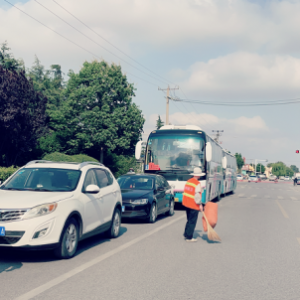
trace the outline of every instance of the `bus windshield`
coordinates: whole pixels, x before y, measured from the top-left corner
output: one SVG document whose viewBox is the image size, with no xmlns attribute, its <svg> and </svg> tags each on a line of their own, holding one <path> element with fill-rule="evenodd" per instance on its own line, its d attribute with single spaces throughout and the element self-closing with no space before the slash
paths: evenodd
<svg viewBox="0 0 300 300">
<path fill-rule="evenodd" d="M 151 135 L 149 138 L 147 148 L 145 170 L 160 170 L 167 171 L 174 170 L 178 171 L 183 170 L 191 172 L 196 167 L 200 167 L 205 168 L 204 155 L 204 150 L 205 142 L 202 136 L 194 135 L 182 135 L 178 134 L 166 135 L 158 134 L 160 135 Z"/>
</svg>

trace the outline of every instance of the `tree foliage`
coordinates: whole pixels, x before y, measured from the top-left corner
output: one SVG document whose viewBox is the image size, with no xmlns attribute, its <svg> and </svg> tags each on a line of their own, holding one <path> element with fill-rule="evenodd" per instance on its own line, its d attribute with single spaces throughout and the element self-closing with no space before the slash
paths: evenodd
<svg viewBox="0 0 300 300">
<path fill-rule="evenodd" d="M 134 88 L 132 84 L 128 83 L 126 76 L 122 74 L 121 67 L 113 64 L 111 66 L 104 62 L 93 61 L 92 63 L 85 62 L 78 75 L 71 71 L 64 95 L 66 99 L 63 104 L 60 110 L 55 112 L 52 116 L 55 122 L 54 127 L 63 152 L 70 154 L 79 153 L 86 153 L 94 157 L 99 157 L 100 148 L 103 147 L 106 154 L 113 153 L 120 155 L 128 155 L 133 153 L 134 146 L 140 138 L 144 122 L 141 110 L 131 101 L 134 94 Z"/>
<path fill-rule="evenodd" d="M 158 115 L 158 118 L 156 122 L 156 128 L 159 129 L 163 126 L 164 126 L 164 123 L 161 119 L 160 115 Z"/>
<path fill-rule="evenodd" d="M 258 172 L 261 173 L 259 172 L 264 173 L 265 171 L 265 166 L 263 164 L 259 163 L 256 165 L 256 172 Z"/>
<path fill-rule="evenodd" d="M 32 82 L 27 79 L 24 71 L 12 71 L 3 69 L 0 65 L 0 129 L 1 133 L 0 146 L 0 151 L 1 155 L 0 160 L 0 164 L 8 166 L 15 165 L 21 160 L 29 155 L 35 148 L 37 144 L 37 139 L 44 133 L 46 117 L 45 111 L 47 102 L 47 99 L 34 90 Z"/>
<path fill-rule="evenodd" d="M 241 169 L 243 167 L 244 163 L 244 161 L 241 154 L 236 153 L 235 155 L 238 168 L 239 169 Z"/>
<path fill-rule="evenodd" d="M 291 171 L 292 169 L 294 173 L 298 173 L 299 172 L 299 168 L 294 165 L 291 165 L 290 167 Z"/>
<path fill-rule="evenodd" d="M 7 44 L 7 42 L 5 42 L 1 45 L 0 52 L 0 65 L 3 69 L 7 70 L 14 71 L 24 70 L 24 63 L 22 60 L 18 60 L 14 58 L 12 54 L 10 53 L 10 49 Z"/>
<path fill-rule="evenodd" d="M 276 175 L 277 176 L 293 176 L 294 172 L 291 168 L 287 167 L 283 162 L 272 163 L 272 174 Z"/>
</svg>

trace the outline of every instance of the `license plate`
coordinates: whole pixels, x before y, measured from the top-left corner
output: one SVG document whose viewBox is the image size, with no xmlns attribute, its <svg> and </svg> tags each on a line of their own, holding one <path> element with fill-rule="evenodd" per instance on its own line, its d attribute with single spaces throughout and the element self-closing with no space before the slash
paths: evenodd
<svg viewBox="0 0 300 300">
<path fill-rule="evenodd" d="M 122 206 L 122 212 L 126 211 L 125 210 L 125 206 Z"/>
<path fill-rule="evenodd" d="M 5 236 L 5 227 L 1 227 L 0 225 L 0 236 Z"/>
</svg>

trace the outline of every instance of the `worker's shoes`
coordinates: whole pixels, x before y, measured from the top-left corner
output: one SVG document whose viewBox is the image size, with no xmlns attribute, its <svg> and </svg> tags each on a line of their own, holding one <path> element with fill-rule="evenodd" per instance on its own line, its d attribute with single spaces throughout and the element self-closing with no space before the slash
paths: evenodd
<svg viewBox="0 0 300 300">
<path fill-rule="evenodd" d="M 195 238 L 191 238 L 193 239 L 186 239 L 186 242 L 197 242 L 197 239 Z"/>
</svg>

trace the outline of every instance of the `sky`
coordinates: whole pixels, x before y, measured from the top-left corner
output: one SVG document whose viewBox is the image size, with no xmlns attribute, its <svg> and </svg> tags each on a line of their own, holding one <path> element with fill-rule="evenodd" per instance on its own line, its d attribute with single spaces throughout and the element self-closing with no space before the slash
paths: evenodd
<svg viewBox="0 0 300 300">
<path fill-rule="evenodd" d="M 158 115 L 165 121 L 166 107 L 166 93 L 158 89 L 180 87 L 171 91 L 171 96 L 186 99 L 214 101 L 258 101 L 287 99 L 300 97 L 300 41 L 299 37 L 300 19 L 300 0 L 100 0 L 79 1 L 75 0 L 36 0 L 24 1 L 7 0 L 37 20 L 34 20 L 3 0 L 0 0 L 0 43 L 7 41 L 15 58 L 22 58 L 27 68 L 31 67 L 36 56 L 47 69 L 53 64 L 60 64 L 66 77 L 70 68 L 78 73 L 84 61 L 101 60 L 121 65 L 123 71 L 136 89 L 136 96 L 132 99 L 141 109 L 146 120 L 143 139 L 154 129 Z M 289 165 L 294 164 L 300 167 L 300 156 L 295 153 L 295 149 L 300 149 L 299 128 L 298 124 L 300 105 L 235 107 L 205 105 L 170 101 L 170 122 L 177 125 L 196 124 L 209 134 L 213 135 L 212 130 L 224 130 L 221 138 L 222 146 L 233 153 L 241 153 L 248 163 L 253 159 L 267 160 L 271 162 L 282 161 Z M 79 21 L 66 12 L 71 12 Z M 70 23 L 73 28 L 62 21 Z M 91 27 L 92 31 L 83 25 Z"/>
</svg>

